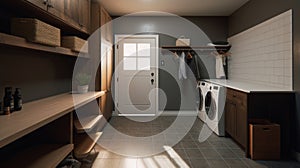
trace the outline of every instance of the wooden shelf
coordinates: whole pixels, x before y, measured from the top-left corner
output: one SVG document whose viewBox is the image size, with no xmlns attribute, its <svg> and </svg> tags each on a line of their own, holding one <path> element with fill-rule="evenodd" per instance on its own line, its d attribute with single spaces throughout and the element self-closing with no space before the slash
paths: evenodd
<svg viewBox="0 0 300 168">
<path fill-rule="evenodd" d="M 84 58 L 89 58 L 88 55 L 89 54 L 80 54 L 77 52 L 72 51 L 71 49 L 60 47 L 55 47 L 43 45 L 35 43 L 28 42 L 25 38 L 15 36 L 3 33 L 0 33 L 0 45 L 5 46 L 17 47 L 34 50 L 38 51 L 42 51 L 50 53 L 60 54 L 68 56 Z"/>
<path fill-rule="evenodd" d="M 100 132 L 96 132 L 98 133 L 90 134 L 84 134 L 76 135 L 75 141 L 74 156 L 79 159 L 84 158 L 88 155 L 95 145 L 101 136 L 103 134 Z"/>
<path fill-rule="evenodd" d="M 104 115 L 90 115 L 92 116 L 88 116 L 85 118 L 80 118 L 80 120 L 78 119 L 74 120 L 74 125 L 76 129 L 77 133 L 79 133 L 90 132 L 99 122 L 103 116 Z"/>
<path fill-rule="evenodd" d="M 4 163 L 0 163 L 0 167 L 22 167 L 39 168 L 43 167 L 44 168 L 53 168 L 57 166 L 74 148 L 73 144 L 64 145 L 50 144 L 45 144 L 41 145 L 37 145 L 33 147 L 30 147 L 20 152 L 16 151 L 16 155 L 12 158 L 8 160 Z"/>
<path fill-rule="evenodd" d="M 91 92 L 84 94 L 73 94 L 67 93 L 27 103 L 24 104 L 22 110 L 19 112 L 15 112 L 10 115 L 4 115 L 0 116 L 0 148 L 33 131 L 71 112 L 76 108 L 78 108 L 104 95 L 105 91 L 99 92 Z"/>
</svg>

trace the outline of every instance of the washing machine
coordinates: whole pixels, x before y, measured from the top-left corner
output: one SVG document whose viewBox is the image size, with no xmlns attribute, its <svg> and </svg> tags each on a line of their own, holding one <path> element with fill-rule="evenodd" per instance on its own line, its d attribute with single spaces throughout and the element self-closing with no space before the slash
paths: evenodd
<svg viewBox="0 0 300 168">
<path fill-rule="evenodd" d="M 198 108 L 197 107 L 198 113 L 198 117 L 205 123 L 206 118 L 205 105 L 205 96 L 208 90 L 208 83 L 204 81 L 199 81 L 197 87 L 197 89 L 199 93 L 199 97 Z"/>
<path fill-rule="evenodd" d="M 208 83 L 208 87 L 204 102 L 205 106 L 205 110 L 206 118 L 205 120 L 207 125 L 216 135 L 221 136 L 225 136 L 225 116 L 224 112 L 226 97 L 226 88 L 222 86 L 214 84 Z"/>
</svg>

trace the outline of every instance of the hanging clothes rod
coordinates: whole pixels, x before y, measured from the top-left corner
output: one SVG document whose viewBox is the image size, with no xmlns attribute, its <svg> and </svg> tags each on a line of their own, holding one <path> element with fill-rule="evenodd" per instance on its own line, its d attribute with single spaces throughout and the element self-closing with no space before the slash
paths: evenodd
<svg viewBox="0 0 300 168">
<path fill-rule="evenodd" d="M 163 46 L 162 49 L 173 51 L 192 51 L 190 50 L 199 51 L 197 50 L 204 51 L 213 51 L 217 50 L 228 51 L 231 47 L 232 46 L 220 47 L 208 46 L 198 47 L 182 46 Z"/>
<path fill-rule="evenodd" d="M 210 52 L 208 51 L 217 51 L 219 53 L 226 53 L 230 50 L 231 46 L 220 46 L 216 47 L 212 46 L 194 47 L 186 46 L 164 46 L 160 48 L 164 49 L 162 50 L 167 50 L 171 52 L 180 52 L 184 51 L 185 52 L 200 51 L 204 52 L 206 51 Z"/>
</svg>

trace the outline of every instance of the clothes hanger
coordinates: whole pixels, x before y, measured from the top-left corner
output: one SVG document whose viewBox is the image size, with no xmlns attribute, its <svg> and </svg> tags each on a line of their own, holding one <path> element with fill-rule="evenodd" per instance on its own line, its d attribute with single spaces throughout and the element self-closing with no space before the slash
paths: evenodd
<svg viewBox="0 0 300 168">
<path fill-rule="evenodd" d="M 190 52 L 190 50 L 187 55 L 187 59 L 193 59 L 193 56 Z"/>
<path fill-rule="evenodd" d="M 173 54 L 175 58 L 179 58 L 179 54 L 178 56 L 177 52 L 176 50 Z"/>
</svg>

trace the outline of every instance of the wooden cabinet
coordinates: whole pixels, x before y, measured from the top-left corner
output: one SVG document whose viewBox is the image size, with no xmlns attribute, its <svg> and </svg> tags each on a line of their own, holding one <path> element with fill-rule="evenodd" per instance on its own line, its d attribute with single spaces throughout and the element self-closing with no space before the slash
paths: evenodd
<svg viewBox="0 0 300 168">
<path fill-rule="evenodd" d="M 90 8 L 91 4 L 90 6 L 90 0 L 79 0 L 79 6 L 78 10 L 79 15 L 78 20 L 79 25 L 81 28 L 82 29 L 87 32 L 90 32 L 90 14 L 91 6 Z"/>
<path fill-rule="evenodd" d="M 33 5 L 41 9 L 46 10 L 47 10 L 47 0 L 26 0 L 24 1 L 28 2 Z"/>
<path fill-rule="evenodd" d="M 294 93 L 289 91 L 254 91 L 244 92 L 233 89 L 227 88 L 226 102 L 225 107 L 225 126 L 226 134 L 231 136 L 245 151 L 246 156 L 249 157 L 249 124 L 251 124 L 252 120 L 261 119 L 267 120 L 273 123 L 279 124 L 281 130 L 280 134 L 281 148 L 281 157 L 286 159 L 292 149 L 292 145 L 291 124 L 291 118 L 295 108 L 295 100 Z"/>
<path fill-rule="evenodd" d="M 227 96 L 225 112 L 225 122 L 226 120 L 225 126 L 226 132 L 234 138 L 242 147 L 246 148 L 247 142 L 247 95 L 248 94 L 237 91 L 231 89 L 227 89 Z"/>
<path fill-rule="evenodd" d="M 112 32 L 112 25 L 111 21 L 112 19 L 106 10 L 101 6 L 100 11 L 101 11 L 100 14 L 101 19 L 100 23 L 101 29 L 101 33 L 102 39 L 103 39 L 111 43 L 113 43 Z"/>
<path fill-rule="evenodd" d="M 96 80 L 96 89 L 106 91 L 105 95 L 101 97 L 100 107 L 101 111 L 106 119 L 110 118 L 112 114 L 113 103 L 111 89 L 111 84 L 113 69 L 113 46 L 112 27 L 110 22 L 111 18 L 107 12 L 100 4 L 96 2 L 92 2 L 92 6 L 91 7 L 92 11 L 91 18 L 91 32 L 94 33 L 92 40 L 93 45 L 89 45 L 91 53 L 93 56 L 93 58 L 101 58 L 100 66 L 97 73 Z M 99 62 L 99 60 L 95 60 L 95 62 Z M 100 31 L 96 30 L 100 29 Z M 94 65 L 97 66 L 99 65 Z"/>
<path fill-rule="evenodd" d="M 64 0 L 65 8 L 65 15 L 71 19 L 70 23 L 71 22 L 77 26 L 84 31 L 89 32 L 90 26 L 90 10 L 91 12 L 90 5 L 90 0 Z"/>
<path fill-rule="evenodd" d="M 47 4 L 47 8 L 49 12 L 60 18 L 64 18 L 65 16 L 64 17 L 65 13 L 64 2 L 63 0 L 48 0 Z"/>
<path fill-rule="evenodd" d="M 82 32 L 89 33 L 90 25 L 90 4 L 91 0 L 26 0 L 24 1 L 28 2 L 34 6 L 35 6 L 48 12 L 45 12 L 56 17 L 64 22 L 70 26 L 82 31 Z"/>
<path fill-rule="evenodd" d="M 239 104 L 236 104 L 236 140 L 244 147 L 246 147 L 247 143 L 247 108 L 245 108 L 241 103 L 237 103 Z"/>
<path fill-rule="evenodd" d="M 232 122 L 236 120 L 236 105 L 232 102 L 229 100 L 227 100 L 225 110 L 226 111 L 225 114 L 226 115 L 225 120 L 225 128 L 228 134 L 233 135 L 235 135 L 236 131 L 235 130 L 236 126 L 236 122 Z"/>
</svg>

